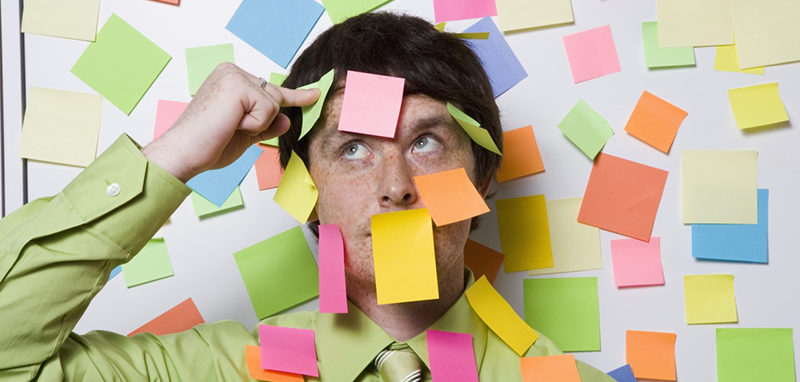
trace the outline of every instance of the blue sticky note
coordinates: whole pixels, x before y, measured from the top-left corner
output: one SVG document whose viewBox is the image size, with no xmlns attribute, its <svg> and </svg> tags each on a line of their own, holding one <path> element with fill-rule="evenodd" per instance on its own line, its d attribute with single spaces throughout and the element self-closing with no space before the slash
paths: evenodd
<svg viewBox="0 0 800 382">
<path fill-rule="evenodd" d="M 627 364 L 623 366 L 608 373 L 608 375 L 615 379 L 618 382 L 637 382 L 630 365 Z"/>
<path fill-rule="evenodd" d="M 495 99 L 527 77 L 527 73 L 520 62 L 491 18 L 487 16 L 462 32 L 469 33 L 490 32 L 487 40 L 471 39 L 465 41 L 479 57 L 488 76 L 493 90 Z"/>
<path fill-rule="evenodd" d="M 110 272 L 109 280 L 110 280 L 116 276 L 117 274 L 121 272 L 121 265 L 116 267 Z"/>
<path fill-rule="evenodd" d="M 312 0 L 243 0 L 226 27 L 229 31 L 278 64 L 286 68 L 297 52 L 324 11 L 324 6 Z"/>
<path fill-rule="evenodd" d="M 768 203 L 769 189 L 758 189 L 757 196 L 757 224 L 692 224 L 692 256 L 699 259 L 736 261 L 743 262 L 768 263 Z"/>
<path fill-rule="evenodd" d="M 230 165 L 224 168 L 206 171 L 196 176 L 186 183 L 190 188 L 218 207 L 221 207 L 243 180 L 256 161 L 263 151 L 254 144 L 246 150 L 239 159 Z"/>
</svg>

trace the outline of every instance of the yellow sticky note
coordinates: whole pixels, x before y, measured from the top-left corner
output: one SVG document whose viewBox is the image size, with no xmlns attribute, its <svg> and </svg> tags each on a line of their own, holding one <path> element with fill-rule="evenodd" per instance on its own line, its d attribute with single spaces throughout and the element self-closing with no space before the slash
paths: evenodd
<svg viewBox="0 0 800 382">
<path fill-rule="evenodd" d="M 480 126 L 478 122 L 450 103 L 448 101 L 447 106 L 448 110 L 451 115 L 465 131 L 469 135 L 472 140 L 482 147 L 499 155 L 502 155 L 488 131 Z"/>
<path fill-rule="evenodd" d="M 276 192 L 273 199 L 277 203 L 302 224 L 306 223 L 314 208 L 318 197 L 318 191 L 305 165 L 300 157 L 293 151 L 290 160 L 287 165 Z"/>
<path fill-rule="evenodd" d="M 97 29 L 100 0 L 25 0 L 20 32 L 87 41 L 95 41 Z"/>
<path fill-rule="evenodd" d="M 728 92 L 730 104 L 736 121 L 739 128 L 742 129 L 765 126 L 788 121 L 789 117 L 783 104 L 778 91 L 778 83 L 769 83 L 760 85 L 731 89 Z"/>
<path fill-rule="evenodd" d="M 577 222 L 577 220 L 583 198 L 575 198 L 552 200 L 546 201 L 546 206 L 552 250 L 553 268 L 534 269 L 529 271 L 529 275 L 538 275 L 580 271 L 594 269 L 603 269 L 600 241 L 600 233 L 598 228 Z"/>
<path fill-rule="evenodd" d="M 496 4 L 499 26 L 503 32 L 519 30 L 574 22 L 573 21 L 572 5 L 570 0 L 497 0 Z"/>
<path fill-rule="evenodd" d="M 439 298 L 432 224 L 430 215 L 425 208 L 380 214 L 372 216 L 372 240 L 377 296 L 378 304 L 386 304 L 435 299 Z"/>
<path fill-rule="evenodd" d="M 684 275 L 684 287 L 686 318 L 688 324 L 734 323 L 738 321 L 733 282 L 735 276 L 723 274 L 712 274 L 708 275 Z"/>
<path fill-rule="evenodd" d="M 513 309 L 483 276 L 472 285 L 466 292 L 467 298 L 473 309 L 486 324 L 521 357 L 539 337 L 538 333 L 528 326 L 526 322 L 519 317 Z"/>
<path fill-rule="evenodd" d="M 734 44 L 734 32 L 733 23 L 730 12 L 731 0 L 657 0 L 659 46 L 664 47 L 705 46 L 720 45 Z"/>
<path fill-rule="evenodd" d="M 758 152 L 753 150 L 693 150 L 681 152 L 681 178 L 683 223 L 688 224 L 758 224 L 757 183 L 757 162 Z"/>
<path fill-rule="evenodd" d="M 554 263 L 551 245 L 550 233 L 547 210 L 544 195 L 536 195 L 523 197 L 497 200 L 496 204 L 502 251 L 505 255 L 504 268 L 505 273 L 527 270 L 553 267 Z"/>
<path fill-rule="evenodd" d="M 730 11 L 736 31 L 736 40 L 740 68 L 746 68 L 800 61 L 800 16 L 800 2 L 793 0 L 730 0 Z"/>
<path fill-rule="evenodd" d="M 735 44 L 731 45 L 725 45 L 717 46 L 716 51 L 714 69 L 718 71 L 727 71 L 732 72 L 754 74 L 763 75 L 765 70 L 764 66 L 755 67 L 747 69 L 740 69 L 737 49 Z"/>
</svg>

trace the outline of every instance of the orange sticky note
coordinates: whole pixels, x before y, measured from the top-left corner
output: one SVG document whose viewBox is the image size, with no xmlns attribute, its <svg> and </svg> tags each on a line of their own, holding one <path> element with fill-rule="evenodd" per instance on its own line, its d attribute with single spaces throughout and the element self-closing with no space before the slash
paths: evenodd
<svg viewBox="0 0 800 382">
<path fill-rule="evenodd" d="M 188 298 L 179 304 L 142 326 L 127 335 L 129 337 L 144 332 L 148 332 L 157 335 L 162 335 L 181 332 L 190 329 L 195 326 L 205 322 L 192 299 Z"/>
<path fill-rule="evenodd" d="M 303 375 L 278 371 L 266 370 L 261 368 L 261 349 L 257 346 L 246 345 L 246 361 L 250 377 L 254 379 L 273 382 L 303 382 L 304 380 Z"/>
<path fill-rule="evenodd" d="M 503 159 L 496 176 L 498 182 L 502 182 L 513 179 L 542 172 L 545 170 L 532 126 L 526 126 L 514 130 L 508 131 L 503 133 Z"/>
<path fill-rule="evenodd" d="M 668 153 L 680 126 L 688 113 L 674 105 L 644 90 L 631 115 L 625 128 L 628 133 L 659 150 L 665 153 Z"/>
<path fill-rule="evenodd" d="M 566 382 L 581 382 L 581 380 L 573 354 L 561 355 L 529 357 L 520 358 L 522 379 L 523 382 L 549 382 L 553 381 Z"/>
<path fill-rule="evenodd" d="M 259 188 L 259 190 L 264 190 L 278 187 L 283 174 L 283 169 L 280 165 L 279 152 L 279 148 L 261 144 L 256 145 L 264 152 L 255 162 L 255 166 Z"/>
<path fill-rule="evenodd" d="M 476 280 L 485 275 L 492 285 L 494 281 L 503 261 L 504 257 L 502 253 L 485 246 L 470 239 L 468 239 L 464 249 L 464 261 L 466 266 L 472 270 Z"/>
<path fill-rule="evenodd" d="M 626 336 L 626 352 L 627 362 L 631 367 L 636 378 L 641 379 L 671 381 L 676 381 L 675 353 L 676 333 L 671 333 L 640 331 L 628 330 Z"/>
<path fill-rule="evenodd" d="M 463 168 L 415 177 L 415 181 L 421 197 L 435 224 L 441 226 L 468 219 L 489 212 L 488 207 Z"/>
</svg>

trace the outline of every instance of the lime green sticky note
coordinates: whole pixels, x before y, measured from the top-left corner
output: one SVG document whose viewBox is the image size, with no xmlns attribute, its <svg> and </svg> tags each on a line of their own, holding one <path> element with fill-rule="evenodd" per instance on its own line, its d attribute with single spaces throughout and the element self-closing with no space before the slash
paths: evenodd
<svg viewBox="0 0 800 382">
<path fill-rule="evenodd" d="M 312 129 L 319 118 L 324 105 L 325 99 L 334 79 L 334 70 L 332 69 L 321 77 L 320 80 L 314 83 L 299 87 L 298 89 L 309 89 L 316 88 L 320 90 L 320 95 L 316 102 L 311 105 L 302 107 L 302 126 L 300 135 L 298 139 L 301 139 Z"/>
<path fill-rule="evenodd" d="M 602 149 L 606 143 L 614 134 L 610 125 L 605 119 L 583 100 L 579 100 L 578 102 L 570 111 L 558 125 L 559 129 L 586 155 L 593 160 Z"/>
<path fill-rule="evenodd" d="M 331 19 L 334 24 L 340 23 L 351 17 L 367 12 L 371 11 L 392 0 L 322 0 L 322 3 Z"/>
<path fill-rule="evenodd" d="M 765 67 L 763 66 L 755 67 L 747 69 L 740 69 L 736 44 L 731 45 L 725 45 L 717 46 L 716 50 L 714 70 L 719 71 L 723 71 L 743 73 L 763 75 L 765 71 Z"/>
<path fill-rule="evenodd" d="M 584 351 L 601 351 L 599 320 L 599 310 L 597 277 L 579 277 L 577 278 L 541 278 L 524 280 L 524 319 L 531 327 L 539 332 L 543 333 L 551 339 L 565 352 Z"/>
<path fill-rule="evenodd" d="M 646 65 L 650 68 L 655 68 L 685 66 L 695 66 L 694 48 L 692 46 L 680 47 L 660 47 L 658 35 L 658 22 L 642 22 L 642 35 L 644 52 Z"/>
<path fill-rule="evenodd" d="M 224 62 L 235 63 L 234 59 L 233 44 L 219 44 L 221 45 L 205 46 L 185 49 L 189 89 L 189 95 L 194 96 L 201 85 L 212 71 L 220 64 Z"/>
<path fill-rule="evenodd" d="M 98 19 L 100 0 L 25 0 L 20 32 L 88 41 L 95 41 Z"/>
<path fill-rule="evenodd" d="M 286 167 L 276 192 L 273 199 L 277 203 L 302 224 L 306 223 L 314 208 L 318 197 L 318 191 L 305 165 L 300 157 L 293 151 L 292 155 Z"/>
<path fill-rule="evenodd" d="M 266 145 L 269 145 L 274 147 L 278 147 L 279 145 L 279 137 L 275 137 L 270 139 L 261 141 L 259 143 Z"/>
<path fill-rule="evenodd" d="M 451 115 L 465 131 L 469 135 L 472 140 L 482 147 L 499 155 L 502 155 L 489 133 L 486 129 L 480 127 L 478 122 L 450 103 L 448 101 L 447 106 L 448 110 Z"/>
<path fill-rule="evenodd" d="M 760 85 L 731 89 L 728 92 L 730 104 L 737 124 L 740 129 L 744 129 L 770 125 L 788 121 L 789 118 L 778 91 L 778 83 L 770 83 Z"/>
<path fill-rule="evenodd" d="M 72 73 L 124 112 L 129 115 L 170 60 L 172 57 L 114 13 L 99 32 L 95 43 L 90 44 L 71 69 Z"/>
<path fill-rule="evenodd" d="M 269 83 L 274 85 L 277 86 L 282 86 L 285 80 L 288 76 L 289 75 L 273 72 L 270 75 L 269 79 Z"/>
<path fill-rule="evenodd" d="M 554 267 L 554 261 L 552 252 L 547 208 L 544 195 L 535 195 L 515 198 L 501 199 L 496 201 L 498 225 L 502 249 L 505 256 L 503 264 L 505 273 L 527 270 Z"/>
<path fill-rule="evenodd" d="M 795 372 L 793 336 L 793 328 L 716 328 L 717 382 L 750 382 L 754 381 L 795 382 Z"/>
<path fill-rule="evenodd" d="M 202 218 L 213 216 L 229 211 L 238 209 L 243 207 L 243 202 L 240 189 L 237 185 L 234 191 L 224 203 L 221 207 L 218 207 L 206 199 L 196 192 L 191 192 L 191 199 L 195 215 Z"/>
<path fill-rule="evenodd" d="M 318 268 L 301 228 L 298 226 L 237 252 L 233 255 L 258 318 L 262 319 L 301 303 L 317 296 L 319 292 L 318 273 Z"/>
<path fill-rule="evenodd" d="M 738 321 L 733 283 L 733 275 L 714 274 L 710 275 L 684 275 L 684 287 L 686 318 L 688 324 L 734 323 Z"/>
<path fill-rule="evenodd" d="M 164 238 L 152 238 L 142 249 L 142 250 L 127 263 L 122 265 L 122 271 L 125 282 L 128 288 L 172 276 L 174 275 L 172 265 L 168 253 Z"/>
</svg>

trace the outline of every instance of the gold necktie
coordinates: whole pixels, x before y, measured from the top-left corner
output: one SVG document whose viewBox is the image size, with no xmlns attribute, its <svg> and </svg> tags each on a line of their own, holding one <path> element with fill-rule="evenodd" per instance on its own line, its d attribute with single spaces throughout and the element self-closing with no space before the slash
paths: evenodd
<svg viewBox="0 0 800 382">
<path fill-rule="evenodd" d="M 387 348 L 381 351 L 375 358 L 374 363 L 378 370 L 381 376 L 381 380 L 385 382 L 420 382 L 422 379 L 422 363 L 418 356 L 409 348 L 407 344 L 394 343 Z"/>
</svg>

